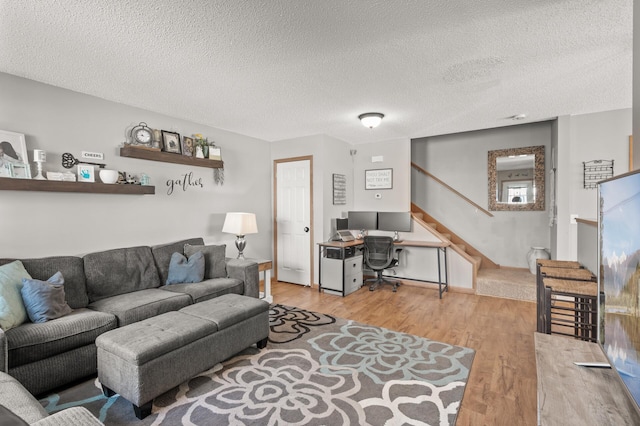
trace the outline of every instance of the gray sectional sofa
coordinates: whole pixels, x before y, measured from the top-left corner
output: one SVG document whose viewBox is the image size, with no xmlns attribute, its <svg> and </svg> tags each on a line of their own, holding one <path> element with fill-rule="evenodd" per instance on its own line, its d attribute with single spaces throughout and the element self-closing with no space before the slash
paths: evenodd
<svg viewBox="0 0 640 426">
<path fill-rule="evenodd" d="M 36 279 L 45 281 L 58 271 L 63 274 L 66 300 L 73 312 L 60 318 L 42 323 L 28 322 L 4 332 L 0 329 L 0 369 L 14 377 L 32 394 L 37 395 L 96 373 L 97 369 L 95 340 L 101 334 L 109 330 L 149 318 L 166 312 L 178 310 L 188 305 L 231 293 L 254 297 L 259 296 L 259 279 L 257 263 L 241 259 L 224 258 L 224 246 L 219 246 L 208 254 L 216 258 L 216 268 L 208 268 L 204 281 L 198 283 L 165 285 L 169 272 L 170 259 L 174 252 L 184 253 L 185 244 L 191 251 L 205 245 L 202 238 L 193 238 L 163 245 L 131 247 L 98 252 L 79 257 L 68 256 L 33 259 L 20 259 L 28 273 Z M 17 259 L 0 259 L 1 266 Z"/>
</svg>

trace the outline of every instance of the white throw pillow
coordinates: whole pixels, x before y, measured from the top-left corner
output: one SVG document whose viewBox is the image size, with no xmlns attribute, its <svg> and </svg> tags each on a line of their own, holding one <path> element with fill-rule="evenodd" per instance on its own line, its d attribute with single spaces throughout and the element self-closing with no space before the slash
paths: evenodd
<svg viewBox="0 0 640 426">
<path fill-rule="evenodd" d="M 24 267 L 21 261 L 17 260 L 8 264 L 0 266 L 0 328 L 6 331 L 23 323 L 27 320 L 27 313 L 22 300 L 21 291 L 23 278 L 31 279 L 31 277 Z"/>
</svg>

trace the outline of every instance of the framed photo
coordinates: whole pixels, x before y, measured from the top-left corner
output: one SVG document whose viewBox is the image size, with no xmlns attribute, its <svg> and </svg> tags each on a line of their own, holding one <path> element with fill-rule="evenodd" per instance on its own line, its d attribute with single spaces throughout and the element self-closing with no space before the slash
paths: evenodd
<svg viewBox="0 0 640 426">
<path fill-rule="evenodd" d="M 365 170 L 365 190 L 392 189 L 393 181 L 393 169 L 389 168 L 390 169 L 383 169 Z"/>
<path fill-rule="evenodd" d="M 12 163 L 6 162 L 4 163 L 0 163 L 0 177 L 4 177 L 9 178 L 13 177 L 13 172 Z"/>
<path fill-rule="evenodd" d="M 1 130 L 0 131 L 0 166 L 2 166 L 6 163 L 18 164 L 22 163 L 27 165 L 29 162 L 24 134 Z"/>
<path fill-rule="evenodd" d="M 166 152 L 176 153 L 181 154 L 181 146 L 180 137 L 179 133 L 162 130 L 162 134 L 163 150 Z"/>
<path fill-rule="evenodd" d="M 78 179 L 79 182 L 95 182 L 95 174 L 93 165 L 79 163 L 77 167 Z"/>
<path fill-rule="evenodd" d="M 193 157 L 194 155 L 194 139 L 190 137 L 183 136 L 182 141 L 182 154 L 186 156 Z"/>
<path fill-rule="evenodd" d="M 14 178 L 27 179 L 31 179 L 31 173 L 30 166 L 29 164 L 21 163 L 16 163 L 14 164 L 10 164 L 12 171 L 12 177 Z"/>
<path fill-rule="evenodd" d="M 210 146 L 209 149 L 209 159 L 222 161 L 221 152 L 221 148 L 213 146 Z"/>
</svg>

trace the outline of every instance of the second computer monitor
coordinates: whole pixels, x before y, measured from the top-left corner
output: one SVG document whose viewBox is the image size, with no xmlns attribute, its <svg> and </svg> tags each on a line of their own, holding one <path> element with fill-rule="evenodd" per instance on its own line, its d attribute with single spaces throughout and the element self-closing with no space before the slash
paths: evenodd
<svg viewBox="0 0 640 426">
<path fill-rule="evenodd" d="M 410 212 L 378 212 L 378 224 L 377 229 L 385 231 L 410 232 L 411 230 L 411 216 Z"/>
<path fill-rule="evenodd" d="M 366 211 L 348 211 L 348 228 L 352 230 L 373 230 L 377 229 L 378 212 L 374 212 Z"/>
</svg>

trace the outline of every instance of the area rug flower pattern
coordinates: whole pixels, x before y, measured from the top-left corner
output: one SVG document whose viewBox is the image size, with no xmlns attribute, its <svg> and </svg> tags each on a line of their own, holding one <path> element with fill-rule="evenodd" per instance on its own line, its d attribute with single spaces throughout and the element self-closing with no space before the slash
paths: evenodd
<svg viewBox="0 0 640 426">
<path fill-rule="evenodd" d="M 47 410 L 53 412 L 75 405 L 84 405 L 107 425 L 393 425 L 449 425 L 455 423 L 474 354 L 471 349 L 449 345 L 407 334 L 281 305 L 272 305 L 270 312 L 270 334 L 268 347 L 260 351 L 251 348 L 155 399 L 152 415 L 141 421 L 134 416 L 131 404 L 116 395 L 109 398 L 103 396 L 96 378 L 40 400 Z"/>
</svg>

